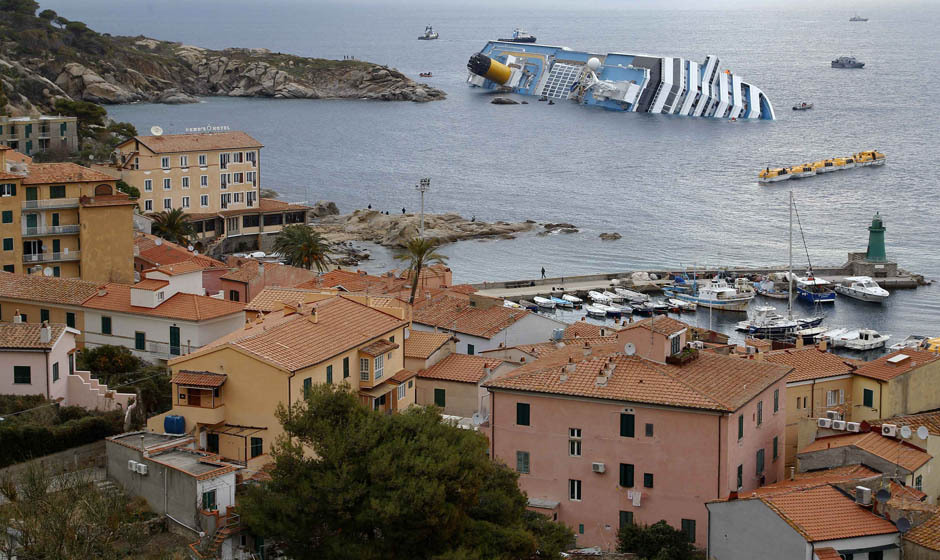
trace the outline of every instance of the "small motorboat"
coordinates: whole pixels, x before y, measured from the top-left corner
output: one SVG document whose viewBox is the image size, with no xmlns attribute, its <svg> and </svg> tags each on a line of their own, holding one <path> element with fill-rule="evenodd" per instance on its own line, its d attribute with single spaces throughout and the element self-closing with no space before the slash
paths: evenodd
<svg viewBox="0 0 940 560">
<path fill-rule="evenodd" d="M 864 67 L 865 63 L 863 62 L 857 61 L 855 57 L 849 56 L 841 56 L 831 62 L 831 68 L 855 68 L 859 69 Z"/>
<path fill-rule="evenodd" d="M 583 303 L 582 299 L 576 296 L 568 294 L 563 294 L 562 299 L 571 303 L 574 305 L 579 305 Z"/>
<path fill-rule="evenodd" d="M 868 18 L 860 16 L 856 14 L 849 19 L 850 22 L 867 22 Z"/>
<path fill-rule="evenodd" d="M 539 305 L 533 302 L 526 300 L 520 300 L 518 303 L 526 309 L 532 311 L 539 311 Z"/>
<path fill-rule="evenodd" d="M 633 305 L 634 312 L 643 316 L 650 316 L 654 314 L 662 315 L 666 314 L 670 311 L 671 306 L 663 302 L 649 301 Z"/>
<path fill-rule="evenodd" d="M 439 38 L 439 34 L 433 31 L 432 25 L 427 25 L 424 34 L 418 37 L 419 40 L 435 40 Z"/>
<path fill-rule="evenodd" d="M 844 277 L 842 282 L 835 285 L 834 290 L 838 293 L 861 301 L 882 303 L 889 297 L 890 293 L 886 290 L 880 287 L 871 277 L 866 276 Z"/>
<path fill-rule="evenodd" d="M 859 329 L 855 330 L 849 330 L 834 338 L 831 338 L 831 342 L 834 347 L 843 347 L 850 350 L 861 351 L 865 351 L 884 347 L 886 343 L 891 337 L 888 335 L 883 335 L 872 329 Z"/>
<path fill-rule="evenodd" d="M 793 106 L 793 110 L 799 111 L 803 111 L 808 110 L 813 108 L 813 104 L 811 103 L 802 102 L 798 104 Z"/>
<path fill-rule="evenodd" d="M 676 308 L 681 312 L 693 312 L 697 310 L 697 306 L 695 303 L 681 300 L 676 298 L 667 298 L 668 303 Z"/>
<path fill-rule="evenodd" d="M 593 290 L 588 292 L 588 296 L 595 304 L 599 303 L 603 304 L 607 304 L 611 303 L 610 298 L 600 292 L 594 291 Z"/>
<path fill-rule="evenodd" d="M 618 293 L 609 291 L 605 291 L 601 293 L 610 299 L 611 302 L 622 303 L 626 298 Z"/>
<path fill-rule="evenodd" d="M 525 308 L 521 305 L 515 302 L 508 300 L 504 300 L 503 303 L 503 307 L 519 309 Z"/>
<path fill-rule="evenodd" d="M 584 306 L 584 309 L 588 316 L 599 318 L 604 318 L 607 314 L 606 310 L 594 305 L 589 304 Z"/>
<path fill-rule="evenodd" d="M 421 72 L 423 73 L 419 73 L 419 76 L 423 78 L 428 78 L 433 77 L 433 76 L 432 72 Z"/>
<path fill-rule="evenodd" d="M 594 306 L 605 311 L 606 315 L 614 317 L 620 317 L 622 314 L 622 310 L 619 306 L 616 307 L 609 304 L 597 303 Z"/>
<path fill-rule="evenodd" d="M 908 349 L 915 349 L 922 348 L 926 342 L 930 337 L 923 335 L 917 335 L 915 334 L 907 336 L 904 340 L 893 345 L 889 348 L 889 352 L 893 352 Z"/>
<path fill-rule="evenodd" d="M 540 297 L 541 296 L 536 296 L 532 299 L 540 308 L 545 309 L 553 309 L 556 307 L 556 303 L 552 299 Z"/>
<path fill-rule="evenodd" d="M 497 40 L 503 42 L 528 43 L 536 43 L 536 37 L 524 31 L 519 28 L 514 28 L 511 38 L 501 38 Z"/>
<path fill-rule="evenodd" d="M 805 277 L 796 277 L 797 297 L 809 303 L 834 303 L 836 294 L 831 287 L 831 283 L 824 279 L 819 277 L 815 277 L 810 269 Z"/>
<path fill-rule="evenodd" d="M 758 179 L 760 183 L 768 183 L 781 181 L 790 179 L 792 175 L 789 172 L 788 168 L 776 168 L 772 169 L 768 167 L 759 172 Z"/>
<path fill-rule="evenodd" d="M 565 299 L 552 296 L 552 297 L 548 298 L 554 303 L 555 303 L 556 307 L 567 308 L 573 308 L 574 306 L 573 302 L 571 302 Z"/>
<path fill-rule="evenodd" d="M 758 294 L 768 298 L 779 299 L 788 299 L 788 291 L 778 289 L 775 282 L 769 279 L 765 279 L 755 285 L 755 289 Z"/>
<path fill-rule="evenodd" d="M 646 294 L 623 288 L 615 287 L 614 291 L 621 296 L 627 301 L 632 303 L 645 302 L 650 300 L 650 296 Z"/>
</svg>

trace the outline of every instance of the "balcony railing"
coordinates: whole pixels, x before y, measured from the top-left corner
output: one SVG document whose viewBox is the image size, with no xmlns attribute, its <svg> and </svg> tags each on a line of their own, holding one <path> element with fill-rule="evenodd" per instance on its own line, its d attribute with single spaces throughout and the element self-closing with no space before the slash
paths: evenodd
<svg viewBox="0 0 940 560">
<path fill-rule="evenodd" d="M 77 224 L 73 225 L 48 226 L 34 227 L 24 227 L 22 233 L 23 237 L 70 234 L 78 234 L 80 230 L 80 225 Z"/>
<path fill-rule="evenodd" d="M 57 262 L 70 261 L 76 261 L 80 260 L 80 250 L 66 252 L 27 254 L 23 254 L 23 263 L 29 263 Z"/>
<path fill-rule="evenodd" d="M 77 208 L 79 205 L 79 198 L 55 198 L 53 199 L 31 200 L 23 201 L 22 209 L 43 209 L 66 208 Z"/>
<path fill-rule="evenodd" d="M 167 343 L 147 340 L 146 343 L 146 351 L 152 355 L 164 359 L 170 359 L 179 356 L 185 355 L 199 348 L 195 346 L 181 344 L 181 345 L 171 345 Z"/>
</svg>

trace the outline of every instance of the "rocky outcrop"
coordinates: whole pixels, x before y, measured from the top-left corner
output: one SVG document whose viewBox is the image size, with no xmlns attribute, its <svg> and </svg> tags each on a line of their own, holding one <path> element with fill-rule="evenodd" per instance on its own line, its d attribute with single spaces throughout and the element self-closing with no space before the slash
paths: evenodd
<svg viewBox="0 0 940 560">
<path fill-rule="evenodd" d="M 608 241 L 613 240 L 618 240 L 622 238 L 621 234 L 614 232 L 606 233 L 600 233 L 599 238 L 602 240 Z"/>
<path fill-rule="evenodd" d="M 320 200 L 315 203 L 311 210 L 307 214 L 315 218 L 322 218 L 328 216 L 337 215 L 339 214 L 339 210 L 336 204 L 331 201 Z"/>
<path fill-rule="evenodd" d="M 502 105 L 513 105 L 520 103 L 510 98 L 502 97 L 495 97 L 491 102 L 491 104 Z"/>
</svg>

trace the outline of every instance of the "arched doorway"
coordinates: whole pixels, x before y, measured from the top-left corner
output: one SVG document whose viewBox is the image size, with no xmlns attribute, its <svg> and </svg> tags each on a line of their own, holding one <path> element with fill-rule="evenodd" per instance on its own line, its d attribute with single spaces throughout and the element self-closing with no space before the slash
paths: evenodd
<svg viewBox="0 0 940 560">
<path fill-rule="evenodd" d="M 113 195 L 113 190 L 111 186 L 105 184 L 101 184 L 96 186 L 94 192 L 94 196 L 107 195 Z"/>
</svg>

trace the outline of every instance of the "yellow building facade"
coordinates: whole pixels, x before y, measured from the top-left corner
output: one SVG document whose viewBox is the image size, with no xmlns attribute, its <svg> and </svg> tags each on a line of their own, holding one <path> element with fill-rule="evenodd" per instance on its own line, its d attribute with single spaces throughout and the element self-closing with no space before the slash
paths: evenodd
<svg viewBox="0 0 940 560">
<path fill-rule="evenodd" d="M 869 421 L 901 415 L 912 414 L 940 408 L 940 356 L 931 352 L 911 349 L 905 349 L 881 357 L 858 368 L 853 386 L 853 408 L 850 419 L 857 422 Z"/>
</svg>

